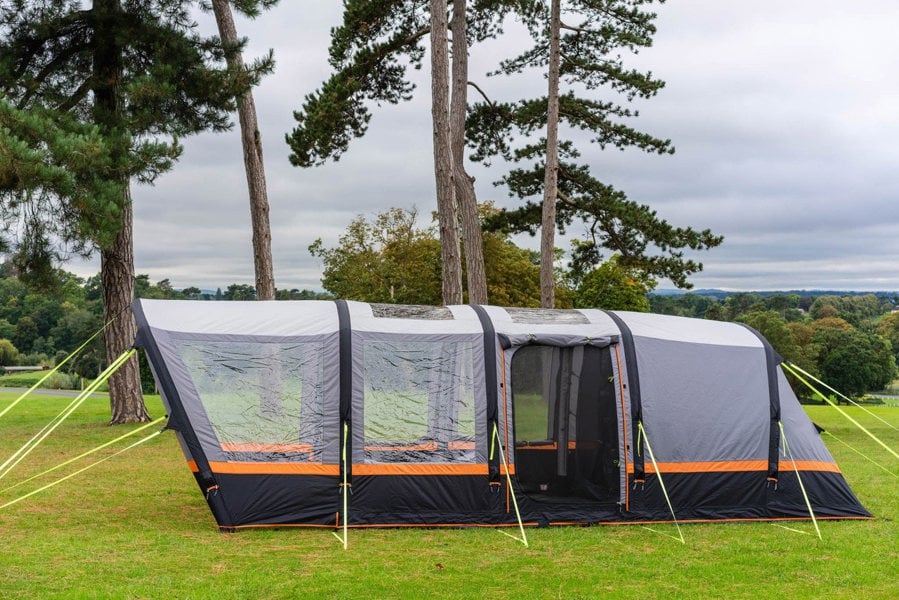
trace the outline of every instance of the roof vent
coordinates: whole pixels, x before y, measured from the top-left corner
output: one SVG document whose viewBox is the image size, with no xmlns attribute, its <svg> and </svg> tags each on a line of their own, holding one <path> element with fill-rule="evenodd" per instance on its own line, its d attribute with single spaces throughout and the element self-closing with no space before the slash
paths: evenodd
<svg viewBox="0 0 899 600">
<path fill-rule="evenodd" d="M 590 322 L 584 314 L 576 310 L 551 309 L 505 308 L 514 323 L 527 324 L 589 324 Z"/>
<path fill-rule="evenodd" d="M 441 306 L 402 305 L 394 304 L 370 304 L 371 309 L 374 317 L 381 318 L 409 319 L 422 320 L 451 320 L 454 318 L 452 313 L 448 307 Z"/>
</svg>

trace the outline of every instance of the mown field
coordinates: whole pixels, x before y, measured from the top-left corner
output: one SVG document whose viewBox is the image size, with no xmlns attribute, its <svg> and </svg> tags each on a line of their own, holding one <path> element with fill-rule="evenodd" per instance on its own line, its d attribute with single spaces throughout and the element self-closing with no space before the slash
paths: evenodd
<svg viewBox="0 0 899 600">
<path fill-rule="evenodd" d="M 686 546 L 664 534 L 676 535 L 673 526 L 655 526 L 656 532 L 639 526 L 573 527 L 528 530 L 529 548 L 492 529 L 351 530 L 346 552 L 328 530 L 286 529 L 220 534 L 189 472 L 173 434 L 169 432 L 53 488 L 0 511 L 0 597 L 143 598 L 731 598 L 899 598 L 899 481 L 834 439 L 824 437 L 858 496 L 877 520 L 821 522 L 823 540 L 816 539 L 810 522 L 788 524 L 795 532 L 769 523 L 688 525 L 683 528 Z M 38 486 L 38 482 L 3 490 L 37 472 L 123 433 L 127 429 L 108 427 L 106 399 L 91 399 L 20 465 L 0 481 L 0 505 Z M 0 419 L 0 463 L 38 430 L 70 399 L 35 395 Z M 814 421 L 896 473 L 899 462 L 827 406 L 806 407 Z M 849 412 L 895 449 L 899 444 L 897 431 L 855 408 Z M 894 426 L 899 425 L 899 408 L 871 408 Z M 153 416 L 163 415 L 157 397 L 148 401 Z M 16 396 L 0 392 L 0 410 Z M 75 464 L 58 474 L 73 472 Z"/>
</svg>

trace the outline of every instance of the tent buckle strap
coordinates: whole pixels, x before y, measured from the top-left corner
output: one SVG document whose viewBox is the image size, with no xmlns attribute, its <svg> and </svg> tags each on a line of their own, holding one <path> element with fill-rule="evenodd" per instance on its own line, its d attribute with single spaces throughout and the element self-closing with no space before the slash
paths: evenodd
<svg viewBox="0 0 899 600">
<path fill-rule="evenodd" d="M 774 491 L 777 491 L 778 487 L 778 478 L 776 477 L 770 477 L 770 475 L 767 479 L 767 487 L 770 488 L 774 487 L 773 488 Z"/>
<path fill-rule="evenodd" d="M 638 485 L 640 486 L 640 490 L 643 491 L 645 486 L 645 479 L 641 478 L 639 479 L 634 479 L 633 485 L 633 489 L 636 490 Z"/>
<path fill-rule="evenodd" d="M 219 485 L 216 484 L 211 486 L 206 489 L 206 499 L 209 500 L 210 496 L 216 496 L 218 493 Z"/>
</svg>

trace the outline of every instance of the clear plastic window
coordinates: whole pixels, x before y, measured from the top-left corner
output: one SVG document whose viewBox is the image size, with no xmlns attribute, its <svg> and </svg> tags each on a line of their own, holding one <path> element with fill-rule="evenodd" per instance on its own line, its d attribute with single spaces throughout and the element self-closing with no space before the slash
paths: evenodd
<svg viewBox="0 0 899 600">
<path fill-rule="evenodd" d="M 322 342 L 280 343 L 205 341 L 185 341 L 180 344 L 181 357 L 189 372 L 209 420 L 218 438 L 222 451 L 234 460 L 280 460 L 321 462 L 321 450 L 323 439 Z"/>
<path fill-rule="evenodd" d="M 475 462 L 475 422 L 473 361 L 474 341 L 447 342 L 366 340 L 363 347 L 364 363 L 364 446 L 366 462 Z"/>
</svg>

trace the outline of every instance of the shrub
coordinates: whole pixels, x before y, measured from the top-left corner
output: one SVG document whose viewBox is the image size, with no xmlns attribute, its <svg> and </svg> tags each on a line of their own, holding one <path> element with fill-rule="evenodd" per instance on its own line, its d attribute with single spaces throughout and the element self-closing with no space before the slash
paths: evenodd
<svg viewBox="0 0 899 600">
<path fill-rule="evenodd" d="M 43 387 L 56 390 L 67 390 L 78 389 L 76 378 L 68 374 L 61 372 L 55 372 L 44 382 Z"/>
<path fill-rule="evenodd" d="M 24 366 L 29 366 L 36 365 L 51 366 L 51 362 L 48 356 L 42 353 L 31 353 L 29 354 L 19 355 L 18 364 Z"/>
<path fill-rule="evenodd" d="M 15 346 L 8 339 L 0 339 L 0 366 L 5 365 L 14 365 L 18 361 L 19 353 Z"/>
</svg>

